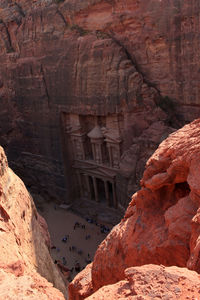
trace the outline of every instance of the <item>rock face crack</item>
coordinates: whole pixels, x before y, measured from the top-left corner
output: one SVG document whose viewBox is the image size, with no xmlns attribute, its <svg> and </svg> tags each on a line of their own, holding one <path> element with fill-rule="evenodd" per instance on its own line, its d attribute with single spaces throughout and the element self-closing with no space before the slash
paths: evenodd
<svg viewBox="0 0 200 300">
<path fill-rule="evenodd" d="M 14 52 L 14 48 L 13 47 L 11 37 L 7 26 L 1 19 L 1 24 L 2 24 L 5 31 L 5 40 L 6 38 L 5 43 L 6 50 L 9 54 L 9 52 Z"/>
<path fill-rule="evenodd" d="M 26 15 L 22 8 L 19 4 L 15 2 L 16 7 L 17 7 L 19 12 L 22 17 L 25 17 Z"/>
<path fill-rule="evenodd" d="M 108 34 L 109 37 L 118 45 L 122 48 L 125 53 L 127 57 L 131 62 L 132 64 L 135 68 L 138 73 L 142 76 L 144 84 L 145 83 L 150 88 L 154 88 L 157 92 L 160 97 L 160 92 L 156 85 L 151 82 L 150 81 L 146 79 L 144 74 L 140 69 L 135 57 L 129 53 L 128 49 L 125 46 L 125 45 L 114 36 L 114 32 L 110 31 Z"/>
<path fill-rule="evenodd" d="M 64 17 L 62 13 L 59 9 L 57 9 L 57 13 L 61 18 L 66 26 L 68 25 L 68 24 Z"/>
<path fill-rule="evenodd" d="M 42 78 L 45 90 L 46 96 L 47 96 L 48 106 L 49 108 L 50 102 L 50 98 L 47 86 L 45 77 L 43 67 L 41 64 L 41 70 Z"/>
<path fill-rule="evenodd" d="M 0 205 L 0 217 L 1 215 L 0 219 L 1 217 L 4 221 L 5 222 L 9 222 L 7 221 L 11 218 L 10 217 L 6 211 L 3 207 L 4 206 Z"/>
</svg>

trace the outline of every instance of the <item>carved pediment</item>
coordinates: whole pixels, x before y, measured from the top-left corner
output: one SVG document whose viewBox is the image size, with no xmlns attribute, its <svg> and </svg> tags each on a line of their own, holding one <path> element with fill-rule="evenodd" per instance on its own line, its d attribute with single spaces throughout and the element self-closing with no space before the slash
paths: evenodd
<svg viewBox="0 0 200 300">
<path fill-rule="evenodd" d="M 95 175 L 93 176 L 101 177 L 114 178 L 116 174 L 116 171 L 112 170 L 111 168 L 101 167 L 98 165 L 87 163 L 80 162 L 76 162 L 73 166 L 73 167 L 82 171 L 83 173 L 84 171 L 88 174 Z"/>
<path fill-rule="evenodd" d="M 82 129 L 80 125 L 75 125 L 77 126 L 67 126 L 66 129 L 67 133 L 74 136 L 82 136 L 86 134 L 82 132 Z"/>
<path fill-rule="evenodd" d="M 87 134 L 89 138 L 94 139 L 102 139 L 103 137 L 103 133 L 102 135 L 101 128 L 97 125 Z"/>
<path fill-rule="evenodd" d="M 121 138 L 119 134 L 118 130 L 113 129 L 109 129 L 104 127 L 103 129 L 102 127 L 102 131 L 106 142 L 109 143 L 118 143 L 122 142 Z"/>
</svg>

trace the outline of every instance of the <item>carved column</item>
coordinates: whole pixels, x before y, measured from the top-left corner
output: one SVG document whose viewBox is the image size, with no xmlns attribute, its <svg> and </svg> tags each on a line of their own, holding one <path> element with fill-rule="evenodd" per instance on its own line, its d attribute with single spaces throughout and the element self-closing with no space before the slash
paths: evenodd
<svg viewBox="0 0 200 300">
<path fill-rule="evenodd" d="M 119 207 L 118 206 L 116 194 L 115 184 L 116 183 L 112 182 L 113 197 L 113 203 L 115 208 Z"/>
<path fill-rule="evenodd" d="M 92 196 L 91 191 L 89 179 L 89 176 L 86 174 L 84 174 L 85 176 L 87 188 L 88 194 L 89 199 L 91 200 Z"/>
<path fill-rule="evenodd" d="M 98 149 L 99 153 L 99 163 L 102 164 L 103 162 L 102 148 L 102 144 L 98 144 L 98 148 L 100 149 Z"/>
<path fill-rule="evenodd" d="M 103 144 L 104 138 L 100 128 L 99 125 L 96 125 L 88 134 L 88 136 L 90 139 L 92 146 L 93 156 L 94 162 L 95 160 L 97 164 L 101 164 L 103 160 L 102 153 L 101 145 Z"/>
<path fill-rule="evenodd" d="M 86 159 L 85 154 L 84 143 L 84 139 L 82 136 L 81 142 L 82 156 L 83 158 L 81 159 L 85 160 Z"/>
<path fill-rule="evenodd" d="M 109 194 L 108 183 L 105 179 L 104 184 L 105 192 L 107 204 L 110 206 L 111 206 Z"/>
<path fill-rule="evenodd" d="M 98 165 L 100 162 L 100 147 L 98 146 L 100 146 L 97 142 L 95 145 L 95 160 Z"/>
<path fill-rule="evenodd" d="M 95 144 L 94 143 L 90 143 L 92 144 L 92 148 L 93 160 L 96 160 L 96 155 L 95 148 Z"/>
<path fill-rule="evenodd" d="M 79 171 L 75 172 L 77 173 L 78 181 L 80 189 L 80 192 L 81 196 L 84 196 L 83 187 L 82 186 L 82 182 L 81 175 Z"/>
<path fill-rule="evenodd" d="M 112 155 L 112 151 L 111 146 L 108 146 L 109 160 L 111 168 L 113 166 Z"/>
<path fill-rule="evenodd" d="M 97 184 L 96 179 L 97 178 L 92 176 L 93 182 L 94 187 L 95 197 L 96 202 L 99 202 L 98 193 Z"/>
</svg>

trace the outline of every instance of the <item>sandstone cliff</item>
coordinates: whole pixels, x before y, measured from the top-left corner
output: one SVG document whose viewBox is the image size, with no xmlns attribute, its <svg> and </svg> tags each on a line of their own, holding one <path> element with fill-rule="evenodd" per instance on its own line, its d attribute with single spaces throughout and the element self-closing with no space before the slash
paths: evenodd
<svg viewBox="0 0 200 300">
<path fill-rule="evenodd" d="M 138 293 L 130 295 L 138 295 L 143 292 L 138 286 L 140 279 L 145 281 L 145 290 L 148 289 L 148 276 L 144 276 L 145 270 L 150 270 L 148 274 L 163 273 L 184 272 L 183 270 L 163 268 L 163 272 L 161 267 L 146 267 L 126 269 L 135 266 L 141 266 L 145 264 L 161 264 L 167 266 L 187 267 L 199 273 L 200 269 L 199 250 L 200 250 L 199 235 L 200 230 L 199 217 L 199 206 L 200 188 L 199 177 L 200 165 L 199 161 L 200 145 L 200 118 L 172 134 L 164 141 L 160 145 L 148 161 L 141 182 L 141 188 L 138 192 L 134 194 L 124 217 L 118 225 L 114 227 L 112 231 L 100 245 L 97 250 L 92 264 L 76 277 L 69 287 L 71 299 L 84 299 L 100 288 L 111 284 L 115 294 L 117 289 L 125 292 L 127 286 L 128 291 L 136 289 Z M 97 292 L 97 296 L 89 297 L 89 299 L 102 299 L 106 299 L 105 295 L 109 294 L 109 286 L 101 289 Z M 183 296 L 177 295 L 177 299 L 192 299 L 187 297 L 183 292 Z M 199 277 L 192 272 L 190 276 L 196 276 L 199 287 Z M 198 293 L 198 289 L 195 289 L 195 293 Z"/>
<path fill-rule="evenodd" d="M 35 1 L 21 0 L 12 1 L 2 0 L 0 4 L 0 61 L 1 65 L 0 84 L 1 109 L 0 114 L 0 142 L 6 148 L 11 165 L 22 177 L 27 185 L 42 191 L 43 196 L 62 199 L 66 190 L 68 191 L 72 185 L 68 176 L 71 165 L 63 141 L 64 130 L 60 121 L 63 113 L 67 113 L 95 116 L 107 116 L 111 114 L 121 114 L 124 121 L 122 136 L 126 153 L 125 163 L 133 159 L 136 163 L 128 173 L 123 172 L 119 174 L 119 182 L 124 182 L 121 194 L 126 193 L 126 197 L 120 201 L 126 206 L 128 196 L 136 190 L 146 161 L 167 133 L 173 130 L 167 126 L 179 127 L 181 123 L 193 120 L 199 113 L 199 78 L 198 74 L 199 46 L 198 21 L 199 17 L 199 1 L 165 0 L 160 1 L 156 0 L 147 1 L 129 0 L 110 1 L 96 0 L 81 1 L 69 0 L 62 1 L 56 0 Z M 171 97 L 178 105 L 170 110 Z M 160 109 L 159 104 L 167 110 L 167 114 Z M 30 176 L 27 177 L 24 170 L 28 170 Z"/>
<path fill-rule="evenodd" d="M 66 295 L 66 288 L 59 272 L 53 262 L 49 254 L 50 240 L 46 224 L 43 218 L 38 214 L 32 199 L 25 187 L 23 183 L 13 172 L 8 166 L 6 157 L 2 148 L 0 146 L 0 254 L 0 298 L 3 299 L 61 299 L 65 299 L 61 291 Z M 60 290 L 59 292 L 56 288 Z"/>
</svg>

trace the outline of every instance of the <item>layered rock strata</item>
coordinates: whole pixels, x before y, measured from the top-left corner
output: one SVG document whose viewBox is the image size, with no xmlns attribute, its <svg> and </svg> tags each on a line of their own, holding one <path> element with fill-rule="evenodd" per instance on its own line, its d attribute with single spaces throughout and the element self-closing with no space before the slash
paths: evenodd
<svg viewBox="0 0 200 300">
<path fill-rule="evenodd" d="M 65 199 L 65 192 L 68 191 L 68 199 L 77 188 L 75 180 L 68 175 L 73 163 L 65 143 L 72 145 L 61 120 L 64 114 L 99 117 L 118 116 L 123 119 L 120 135 L 123 142 L 121 171 L 117 173 L 116 185 L 123 183 L 122 190 L 117 190 L 120 204 L 126 208 L 128 197 L 137 190 L 140 177 L 146 161 L 160 143 L 173 129 L 167 127 L 178 127 L 184 122 L 193 120 L 199 113 L 199 78 L 198 74 L 199 44 L 198 26 L 199 12 L 199 4 L 197 0 L 184 3 L 180 0 L 122 1 L 106 1 L 100 0 L 78 1 L 71 0 L 61 1 L 51 0 L 37 1 L 18 0 L 14 1 L 2 0 L 0 4 L 0 61 L 1 65 L 0 84 L 0 93 L 2 108 L 0 112 L 0 142 L 6 148 L 11 165 L 32 189 L 37 188 L 47 198 Z M 173 108 L 171 99 L 179 105 Z M 132 168 L 126 166 L 133 160 Z M 28 170 L 30 176 L 27 177 L 24 170 Z M 166 110 L 167 114 L 160 109 L 159 105 Z"/>
<path fill-rule="evenodd" d="M 70 291 L 71 299 L 83 299 L 103 286 L 116 283 L 121 280 L 126 280 L 124 273 L 127 268 L 147 264 L 162 264 L 166 266 L 170 266 L 187 267 L 192 270 L 199 272 L 199 233 L 200 229 L 199 220 L 199 172 L 200 166 L 199 162 L 200 144 L 200 118 L 172 134 L 164 141 L 163 141 L 155 152 L 147 162 L 141 183 L 141 189 L 134 194 L 123 219 L 111 232 L 98 248 L 95 255 L 93 263 L 84 270 L 84 276 L 88 280 L 83 282 L 81 272 L 70 285 Z"/>
<path fill-rule="evenodd" d="M 61 299 L 65 300 L 64 293 L 66 296 L 66 286 L 59 272 L 53 262 L 49 253 L 50 245 L 50 240 L 46 222 L 38 213 L 31 197 L 23 183 L 8 166 L 8 163 L 3 149 L 0 146 L 0 254 L 0 298 L 3 299 Z"/>
</svg>

